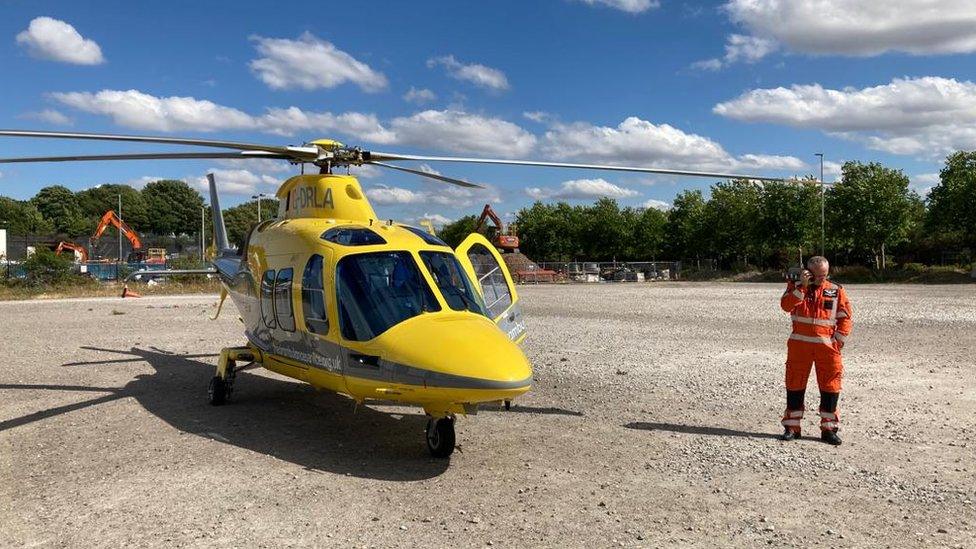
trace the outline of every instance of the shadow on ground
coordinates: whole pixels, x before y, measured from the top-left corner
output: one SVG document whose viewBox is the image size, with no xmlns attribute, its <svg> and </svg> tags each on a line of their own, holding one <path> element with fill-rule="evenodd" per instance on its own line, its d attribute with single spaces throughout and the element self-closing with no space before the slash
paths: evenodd
<svg viewBox="0 0 976 549">
<path fill-rule="evenodd" d="M 71 385 L 0 384 L 0 390 L 49 390 L 96 393 L 100 396 L 75 403 L 51 408 L 0 422 L 0 432 L 62 414 L 123 398 L 133 398 L 148 411 L 179 430 L 244 448 L 300 465 L 308 469 L 382 480 L 401 481 L 419 480 L 440 475 L 449 465 L 449 461 L 430 458 L 424 442 L 424 434 L 427 418 L 411 406 L 406 414 L 390 414 L 363 406 L 356 407 L 351 399 L 329 392 L 319 392 L 304 383 L 279 380 L 240 371 L 237 375 L 231 401 L 224 406 L 214 407 L 207 402 L 207 387 L 215 366 L 195 359 L 212 358 L 217 354 L 178 355 L 157 348 L 121 350 L 81 347 L 86 350 L 110 353 L 120 358 L 63 364 L 64 367 L 87 367 L 144 362 L 153 368 L 154 373 L 140 375 L 121 388 L 111 388 Z M 481 409 L 503 413 L 551 414 L 581 416 L 581 412 L 556 408 L 515 405 L 509 412 L 498 406 L 488 406 Z"/>
<path fill-rule="evenodd" d="M 207 387 L 215 366 L 193 359 L 217 356 L 212 354 L 178 355 L 155 349 L 132 348 L 128 351 L 83 347 L 90 350 L 124 356 L 117 359 L 63 364 L 67 367 L 96 367 L 100 365 L 145 362 L 153 368 L 154 373 L 140 375 L 121 388 L 105 388 L 70 385 L 31 385 L 1 384 L 1 390 L 51 390 L 102 393 L 98 397 L 41 411 L 0 422 L 0 431 L 122 398 L 133 398 L 148 411 L 179 430 L 244 448 L 303 466 L 308 469 L 390 481 L 410 481 L 434 477 L 444 472 L 449 465 L 449 460 L 435 460 L 429 456 L 424 442 L 425 416 L 414 413 L 397 417 L 360 406 L 357 410 L 352 400 L 332 393 L 318 392 L 307 384 L 267 378 L 243 371 L 238 373 L 231 402 L 221 407 L 210 406 L 207 400 Z"/>
<path fill-rule="evenodd" d="M 623 426 L 629 429 L 653 431 L 665 431 L 679 433 L 718 436 L 751 438 L 764 439 L 778 439 L 777 434 L 742 431 L 730 429 L 713 427 L 664 423 L 642 422 L 633 422 Z"/>
</svg>

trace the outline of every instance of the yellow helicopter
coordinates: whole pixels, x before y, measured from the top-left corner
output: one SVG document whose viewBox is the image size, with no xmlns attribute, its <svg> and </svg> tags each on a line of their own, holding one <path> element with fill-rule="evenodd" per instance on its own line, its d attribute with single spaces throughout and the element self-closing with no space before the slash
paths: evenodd
<svg viewBox="0 0 976 549">
<path fill-rule="evenodd" d="M 519 345 L 527 335 L 517 289 L 497 249 L 480 234 L 471 234 L 454 250 L 432 233 L 408 225 L 379 220 L 355 176 L 332 173 L 335 168 L 371 164 L 466 187 L 479 185 L 437 174 L 387 163 L 394 161 L 459 162 L 606 170 L 775 181 L 782 178 L 650 168 L 495 159 L 405 155 L 363 150 L 324 138 L 298 146 L 279 146 L 183 138 L 0 129 L 0 136 L 143 142 L 218 148 L 222 152 L 178 152 L 0 158 L 0 163 L 159 159 L 276 159 L 318 166 L 320 174 L 291 176 L 278 188 L 278 217 L 254 225 L 240 250 L 229 245 L 213 174 L 208 174 L 216 253 L 207 272 L 218 276 L 222 286 L 220 307 L 229 294 L 237 308 L 245 327 L 246 346 L 223 349 L 207 392 L 212 405 L 224 404 L 232 394 L 236 373 L 252 363 L 320 388 L 348 395 L 358 403 L 381 400 L 421 406 L 429 417 L 425 441 L 433 457 L 449 457 L 455 449 L 455 416 L 475 413 L 480 404 L 511 401 L 531 389 L 532 367 Z M 194 271 L 151 271 L 153 275 L 198 273 Z"/>
</svg>

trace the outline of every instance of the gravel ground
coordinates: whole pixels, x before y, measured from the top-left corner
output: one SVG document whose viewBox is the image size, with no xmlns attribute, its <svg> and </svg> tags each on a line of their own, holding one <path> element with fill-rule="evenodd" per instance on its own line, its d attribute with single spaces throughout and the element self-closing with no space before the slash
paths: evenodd
<svg viewBox="0 0 976 549">
<path fill-rule="evenodd" d="M 217 322 L 206 320 L 215 298 L 195 296 L 1 303 L 0 364 L 0 545 L 7 547 L 284 547 L 337 546 L 382 547 L 671 546 L 976 547 L 976 298 L 974 286 L 850 286 L 855 331 L 845 351 L 846 377 L 841 403 L 843 446 L 835 448 L 809 438 L 787 444 L 776 439 L 785 398 L 782 385 L 788 318 L 778 309 L 779 284 L 653 284 L 523 287 L 529 335 L 525 348 L 535 366 L 536 386 L 509 412 L 493 409 L 458 421 L 459 449 L 449 462 L 429 459 L 422 437 L 425 420 L 416 410 L 389 405 L 355 409 L 351 401 L 257 369 L 239 375 L 232 404 L 217 409 L 207 405 L 205 391 L 220 346 L 241 344 L 241 327 L 231 309 Z M 804 429 L 817 436 L 815 415 L 809 414 Z M 815 380 L 807 404 L 816 407 Z"/>
</svg>

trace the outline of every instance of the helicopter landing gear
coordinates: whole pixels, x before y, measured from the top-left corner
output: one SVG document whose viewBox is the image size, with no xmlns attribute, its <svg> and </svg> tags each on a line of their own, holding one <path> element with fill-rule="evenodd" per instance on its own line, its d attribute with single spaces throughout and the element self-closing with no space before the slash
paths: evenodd
<svg viewBox="0 0 976 549">
<path fill-rule="evenodd" d="M 451 416 L 440 418 L 433 418 L 429 420 L 426 429 L 426 439 L 428 448 L 432 456 L 436 458 L 447 458 L 452 454 L 455 448 L 456 439 L 454 426 L 455 418 Z"/>
<path fill-rule="evenodd" d="M 232 390 L 232 385 L 218 376 L 214 376 L 209 383 L 208 392 L 209 401 L 211 405 L 218 406 L 224 404 L 229 397 Z"/>
<path fill-rule="evenodd" d="M 216 406 L 226 403 L 232 392 L 238 369 L 236 366 L 237 360 L 254 362 L 259 360 L 259 354 L 249 347 L 222 348 L 215 375 L 211 380 L 208 389 L 209 404 Z"/>
<path fill-rule="evenodd" d="M 511 400 L 504 400 L 504 409 L 507 411 L 511 410 L 512 402 Z"/>
</svg>

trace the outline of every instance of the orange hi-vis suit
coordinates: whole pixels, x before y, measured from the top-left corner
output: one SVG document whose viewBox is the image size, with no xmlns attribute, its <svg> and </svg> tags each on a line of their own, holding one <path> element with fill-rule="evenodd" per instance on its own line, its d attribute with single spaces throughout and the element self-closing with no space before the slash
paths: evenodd
<svg viewBox="0 0 976 549">
<path fill-rule="evenodd" d="M 799 434 L 804 411 L 804 395 L 811 367 L 815 362 L 817 380 L 821 395 L 819 414 L 821 418 L 821 430 L 838 430 L 839 424 L 837 405 L 841 388 L 842 369 L 841 349 L 852 330 L 852 309 L 844 287 L 825 279 L 820 286 L 809 285 L 806 289 L 790 281 L 781 299 L 781 308 L 792 315 L 792 332 L 787 342 L 787 351 L 785 382 L 787 393 L 787 408 L 781 423 L 785 428 Z"/>
</svg>

